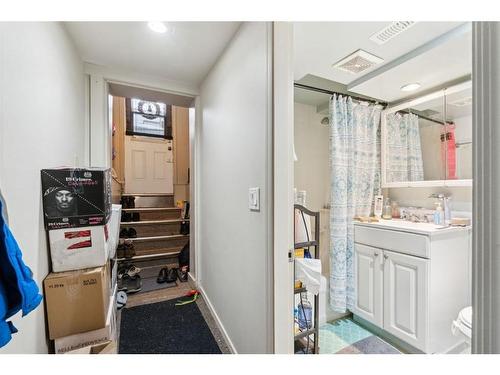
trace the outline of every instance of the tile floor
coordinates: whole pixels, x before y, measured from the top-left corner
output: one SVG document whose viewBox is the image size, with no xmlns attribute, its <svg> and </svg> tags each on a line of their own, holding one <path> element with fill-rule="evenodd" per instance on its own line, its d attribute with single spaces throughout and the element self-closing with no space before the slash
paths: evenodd
<svg viewBox="0 0 500 375">
<path fill-rule="evenodd" d="M 355 322 L 350 318 L 346 318 L 327 323 L 320 327 L 319 334 L 319 340 L 320 354 L 401 354 L 401 352 L 385 341 L 371 332 L 367 330 Z"/>
</svg>

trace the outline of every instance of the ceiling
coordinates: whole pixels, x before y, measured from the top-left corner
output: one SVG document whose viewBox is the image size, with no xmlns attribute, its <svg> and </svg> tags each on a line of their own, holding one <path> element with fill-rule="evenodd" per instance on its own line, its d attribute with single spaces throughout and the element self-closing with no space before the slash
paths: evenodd
<svg viewBox="0 0 500 375">
<path fill-rule="evenodd" d="M 83 60 L 94 64 L 133 71 L 187 84 L 199 86 L 225 47 L 234 35 L 240 24 L 239 22 L 164 22 L 167 26 L 167 32 L 163 34 L 155 33 L 149 29 L 146 22 L 66 22 L 65 26 L 74 41 Z"/>
<path fill-rule="evenodd" d="M 389 102 L 395 102 L 415 96 L 446 83 L 468 75 L 471 71 L 471 31 L 463 22 L 416 22 L 413 26 L 382 45 L 377 44 L 368 38 L 388 25 L 392 22 L 296 22 L 294 26 L 294 79 L 302 83 L 312 76 L 343 84 L 349 92 L 370 97 Z M 362 49 L 383 59 L 384 62 L 355 75 L 335 68 L 332 65 L 358 49 Z M 422 86 L 418 91 L 408 93 L 400 90 L 401 85 L 418 81 Z M 323 100 L 317 95 L 311 93 L 310 101 Z"/>
</svg>

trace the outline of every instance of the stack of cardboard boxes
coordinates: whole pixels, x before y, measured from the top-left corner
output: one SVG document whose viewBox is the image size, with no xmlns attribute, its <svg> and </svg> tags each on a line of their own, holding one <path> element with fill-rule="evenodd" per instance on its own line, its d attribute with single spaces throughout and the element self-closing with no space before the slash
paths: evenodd
<svg viewBox="0 0 500 375">
<path fill-rule="evenodd" d="M 44 289 L 49 337 L 54 343 L 55 354 L 86 351 L 93 352 L 89 347 L 106 344 L 108 348 L 105 352 L 114 351 L 116 336 L 116 249 L 118 241 L 121 206 L 111 204 L 111 170 L 96 168 L 91 169 L 61 168 L 59 169 L 46 169 L 41 171 L 45 227 L 48 232 L 52 270 L 44 281 Z"/>
</svg>

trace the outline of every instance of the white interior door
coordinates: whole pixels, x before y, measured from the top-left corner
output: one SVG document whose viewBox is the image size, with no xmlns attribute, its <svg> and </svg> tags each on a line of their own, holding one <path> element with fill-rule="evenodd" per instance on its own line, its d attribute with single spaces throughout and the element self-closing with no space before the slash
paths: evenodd
<svg viewBox="0 0 500 375">
<path fill-rule="evenodd" d="M 173 194 L 173 170 L 172 141 L 158 138 L 134 136 L 126 136 L 125 145 L 125 193 L 152 193 Z"/>
<path fill-rule="evenodd" d="M 427 301 L 427 292 L 428 260 L 418 257 L 405 255 L 384 250 L 384 329 L 395 336 L 403 340 L 418 349 L 425 351 L 426 347 L 427 325 L 428 310 Z"/>
<path fill-rule="evenodd" d="M 374 324 L 380 327 L 383 325 L 383 279 L 382 260 L 383 250 L 359 244 L 355 244 L 354 261 L 356 296 L 355 308 L 353 309 L 353 313 Z"/>
</svg>

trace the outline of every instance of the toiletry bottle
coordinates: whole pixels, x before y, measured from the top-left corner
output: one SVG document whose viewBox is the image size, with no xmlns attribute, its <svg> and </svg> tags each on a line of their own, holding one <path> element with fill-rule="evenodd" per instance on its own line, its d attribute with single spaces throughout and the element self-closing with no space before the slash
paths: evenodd
<svg viewBox="0 0 500 375">
<path fill-rule="evenodd" d="M 443 225 L 444 221 L 444 213 L 443 209 L 441 205 L 441 202 L 437 202 L 436 205 L 436 209 L 434 213 L 434 224 L 439 225 Z"/>
<path fill-rule="evenodd" d="M 384 219 L 388 220 L 392 219 L 392 209 L 390 201 L 390 198 L 387 198 L 383 209 L 382 219 Z"/>
<path fill-rule="evenodd" d="M 380 218 L 382 216 L 383 208 L 383 195 L 376 195 L 374 198 L 374 215 L 376 218 Z"/>
<path fill-rule="evenodd" d="M 400 213 L 400 209 L 398 204 L 397 201 L 392 201 L 392 217 L 395 218 L 399 218 L 401 217 Z"/>
</svg>

